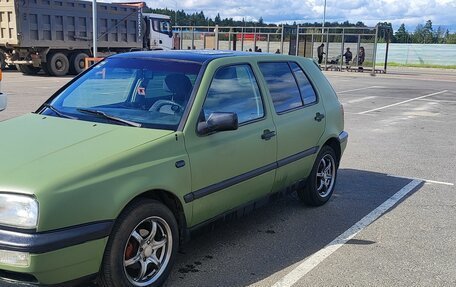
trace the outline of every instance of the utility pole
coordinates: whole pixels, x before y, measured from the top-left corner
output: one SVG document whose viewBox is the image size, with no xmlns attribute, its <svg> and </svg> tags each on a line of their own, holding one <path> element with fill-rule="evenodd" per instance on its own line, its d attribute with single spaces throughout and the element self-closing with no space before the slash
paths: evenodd
<svg viewBox="0 0 456 287">
<path fill-rule="evenodd" d="M 324 12 L 323 16 L 322 31 L 321 42 L 323 42 L 323 38 L 325 25 L 326 17 L 326 1 L 328 0 L 324 0 Z"/>
<path fill-rule="evenodd" d="M 93 0 L 92 8 L 93 26 L 93 57 L 97 57 L 97 5 L 96 0 Z"/>
<path fill-rule="evenodd" d="M 326 15 L 326 0 L 324 0 L 324 9 L 323 22 L 322 27 L 324 28 L 325 27 Z"/>
</svg>

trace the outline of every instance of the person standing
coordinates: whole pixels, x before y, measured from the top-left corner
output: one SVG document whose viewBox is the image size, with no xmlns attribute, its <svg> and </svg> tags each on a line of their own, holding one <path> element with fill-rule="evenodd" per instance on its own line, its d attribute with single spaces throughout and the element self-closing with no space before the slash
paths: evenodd
<svg viewBox="0 0 456 287">
<path fill-rule="evenodd" d="M 324 45 L 323 43 L 317 48 L 318 62 L 320 64 L 321 64 L 323 59 L 323 55 L 327 53 L 324 52 Z"/>
<path fill-rule="evenodd" d="M 351 62 L 353 57 L 352 55 L 352 51 L 351 53 L 349 46 L 348 48 L 347 46 L 346 51 L 343 55 L 345 58 L 345 63 L 347 67 L 347 69 L 350 64 L 350 60 Z"/>
<path fill-rule="evenodd" d="M 361 46 L 358 54 L 358 68 L 359 70 L 363 70 L 363 67 L 362 66 L 365 59 L 365 52 L 364 47 Z"/>
</svg>

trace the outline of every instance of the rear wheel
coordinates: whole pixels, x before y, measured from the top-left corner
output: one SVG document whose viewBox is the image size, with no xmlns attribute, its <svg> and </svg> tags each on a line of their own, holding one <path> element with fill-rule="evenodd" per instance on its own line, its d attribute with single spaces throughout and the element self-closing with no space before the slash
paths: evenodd
<svg viewBox="0 0 456 287">
<path fill-rule="evenodd" d="M 70 58 L 70 66 L 69 70 L 70 74 L 75 75 L 76 75 L 84 71 L 85 67 L 85 60 L 83 60 L 89 56 L 85 53 L 74 53 Z"/>
<path fill-rule="evenodd" d="M 333 193 L 335 186 L 337 176 L 338 162 L 334 150 L 328 146 L 324 146 L 321 150 L 317 157 L 309 177 L 303 188 L 298 189 L 298 195 L 305 204 L 312 206 L 320 206 L 326 203 L 330 198 Z"/>
<path fill-rule="evenodd" d="M 38 72 L 42 69 L 39 67 L 35 67 L 32 65 L 20 64 L 16 66 L 18 66 L 18 70 L 22 72 L 23 74 L 28 75 L 34 75 L 38 74 Z"/>
<path fill-rule="evenodd" d="M 158 201 L 143 199 L 132 203 L 122 214 L 119 218 L 110 238 L 105 253 L 100 274 L 100 285 L 106 287 L 120 287 L 161 286 L 168 276 L 172 267 L 177 252 L 179 239 L 178 228 L 177 222 L 172 212 L 164 205 Z"/>
<path fill-rule="evenodd" d="M 54 53 L 49 55 L 49 58 L 47 62 L 48 67 L 47 67 L 51 75 L 58 76 L 66 76 L 69 70 L 69 61 L 66 55 L 62 53 Z"/>
</svg>

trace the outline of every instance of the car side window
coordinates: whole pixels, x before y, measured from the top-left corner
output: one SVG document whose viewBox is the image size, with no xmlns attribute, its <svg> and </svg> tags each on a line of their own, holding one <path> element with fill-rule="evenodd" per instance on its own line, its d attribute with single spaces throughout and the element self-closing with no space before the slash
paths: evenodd
<svg viewBox="0 0 456 287">
<path fill-rule="evenodd" d="M 316 94 L 309 80 L 302 69 L 297 63 L 291 62 L 290 61 L 290 65 L 292 69 L 298 84 L 301 94 L 304 105 L 314 104 L 317 100 Z"/>
<path fill-rule="evenodd" d="M 252 69 L 249 65 L 243 64 L 223 67 L 216 72 L 209 89 L 203 107 L 202 120 L 206 120 L 212 112 L 232 112 L 237 113 L 239 124 L 241 124 L 264 117 L 264 110 L 263 103 L 257 81 L 253 73 Z"/>
<path fill-rule="evenodd" d="M 279 113 L 285 112 L 303 106 L 303 102 L 294 76 L 287 62 L 271 62 L 269 63 L 260 63 L 259 66 L 262 73 L 265 79 L 273 101 L 276 112 Z"/>
</svg>

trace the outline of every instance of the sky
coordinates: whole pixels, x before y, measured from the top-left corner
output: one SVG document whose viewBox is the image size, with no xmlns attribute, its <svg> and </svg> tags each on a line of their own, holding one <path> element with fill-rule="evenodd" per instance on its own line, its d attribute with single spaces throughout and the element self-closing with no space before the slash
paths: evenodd
<svg viewBox="0 0 456 287">
<path fill-rule="evenodd" d="M 326 21 L 331 22 L 335 21 L 342 22 L 347 20 L 353 23 L 360 21 L 371 27 L 380 22 L 392 22 L 394 30 L 398 29 L 401 23 L 405 23 L 408 30 L 413 32 L 418 24 L 424 24 L 428 19 L 433 22 L 434 28 L 440 25 L 447 27 L 456 32 L 456 0 L 347 0 L 326 0 Z M 150 8 L 165 8 L 183 10 L 189 13 L 203 11 L 206 16 L 213 18 L 219 13 L 222 18 L 227 18 L 257 20 L 262 17 L 265 23 L 270 23 L 317 22 L 323 22 L 324 0 L 238 0 L 228 0 L 224 1 L 218 0 L 145 0 Z M 129 0 L 120 0 L 116 2 L 126 2 Z M 106 0 L 102 2 L 112 2 Z"/>
</svg>

